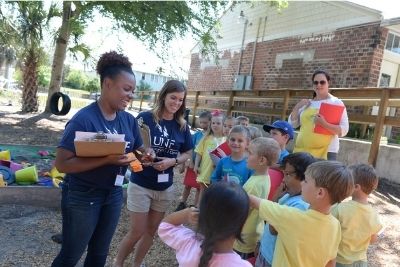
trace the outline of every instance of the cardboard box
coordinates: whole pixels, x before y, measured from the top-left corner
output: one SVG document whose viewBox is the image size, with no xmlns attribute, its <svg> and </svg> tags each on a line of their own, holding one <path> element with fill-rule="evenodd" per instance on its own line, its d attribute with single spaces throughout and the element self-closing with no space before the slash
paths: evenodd
<svg viewBox="0 0 400 267">
<path fill-rule="evenodd" d="M 93 132 L 81 132 L 77 131 L 74 142 L 76 154 L 79 157 L 101 157 L 114 154 L 125 154 L 126 143 L 124 139 L 126 135 L 120 134 L 122 135 L 116 134 L 105 134 L 107 137 L 106 141 L 90 141 L 95 137 L 97 133 Z"/>
</svg>

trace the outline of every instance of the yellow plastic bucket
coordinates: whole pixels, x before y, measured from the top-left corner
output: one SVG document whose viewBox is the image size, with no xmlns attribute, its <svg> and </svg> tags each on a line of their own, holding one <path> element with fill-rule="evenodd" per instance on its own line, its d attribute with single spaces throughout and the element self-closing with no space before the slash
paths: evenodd
<svg viewBox="0 0 400 267">
<path fill-rule="evenodd" d="M 9 150 L 3 150 L 5 151 L 0 151 L 0 160 L 4 160 L 9 161 L 11 160 L 11 155 Z"/>
<path fill-rule="evenodd" d="M 38 182 L 38 174 L 36 168 L 36 166 L 31 166 L 17 171 L 15 172 L 16 182 L 18 184 L 24 185 L 33 184 L 37 182 Z"/>
</svg>

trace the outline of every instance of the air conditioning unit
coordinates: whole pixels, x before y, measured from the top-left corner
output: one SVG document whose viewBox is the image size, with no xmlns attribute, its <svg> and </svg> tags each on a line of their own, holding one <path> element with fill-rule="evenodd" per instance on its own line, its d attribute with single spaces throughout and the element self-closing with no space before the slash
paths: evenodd
<svg viewBox="0 0 400 267">
<path fill-rule="evenodd" d="M 233 90 L 243 90 L 245 85 L 246 76 L 244 75 L 235 75 L 233 86 Z"/>
</svg>

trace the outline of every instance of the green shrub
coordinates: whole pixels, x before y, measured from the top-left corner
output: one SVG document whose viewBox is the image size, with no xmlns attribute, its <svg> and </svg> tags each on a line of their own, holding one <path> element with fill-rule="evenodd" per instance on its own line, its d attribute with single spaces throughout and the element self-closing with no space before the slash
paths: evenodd
<svg viewBox="0 0 400 267">
<path fill-rule="evenodd" d="M 39 67 L 38 78 L 38 82 L 39 86 L 48 88 L 47 87 L 49 86 L 51 75 L 51 67 L 49 66 L 41 66 Z"/>
<path fill-rule="evenodd" d="M 86 83 L 83 89 L 91 93 L 98 92 L 100 91 L 100 82 L 98 78 L 90 78 Z"/>
<path fill-rule="evenodd" d="M 148 92 L 152 91 L 152 87 L 147 83 L 142 80 L 141 79 L 138 86 L 137 84 L 136 91 L 136 97 L 140 97 L 140 93 L 143 92 Z M 150 95 L 144 95 L 143 99 L 146 100 L 152 99 L 151 98 L 152 96 Z"/>
<path fill-rule="evenodd" d="M 82 72 L 83 71 L 77 70 L 71 70 L 68 74 L 68 75 L 65 79 L 63 86 L 75 89 L 83 89 L 88 79 L 87 75 Z"/>
</svg>

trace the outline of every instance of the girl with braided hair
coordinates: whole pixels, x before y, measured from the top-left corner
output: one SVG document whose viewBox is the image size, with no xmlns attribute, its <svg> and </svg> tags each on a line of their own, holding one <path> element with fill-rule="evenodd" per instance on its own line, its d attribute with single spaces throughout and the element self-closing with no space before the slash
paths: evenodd
<svg viewBox="0 0 400 267">
<path fill-rule="evenodd" d="M 241 186 L 236 183 L 221 181 L 210 185 L 205 191 L 200 203 L 199 209 L 193 208 L 188 208 L 168 215 L 159 226 L 158 233 L 160 237 L 165 243 L 176 251 L 176 257 L 180 267 L 191 267 L 195 266 L 204 267 L 222 267 L 226 266 L 235 267 L 244 266 L 248 267 L 252 266 L 249 262 L 241 259 L 240 256 L 233 251 L 233 245 L 236 239 L 241 240 L 241 231 L 247 217 L 249 210 L 249 200 L 248 196 Z M 187 227 L 182 225 L 188 223 L 197 224 L 197 233 Z"/>
</svg>

